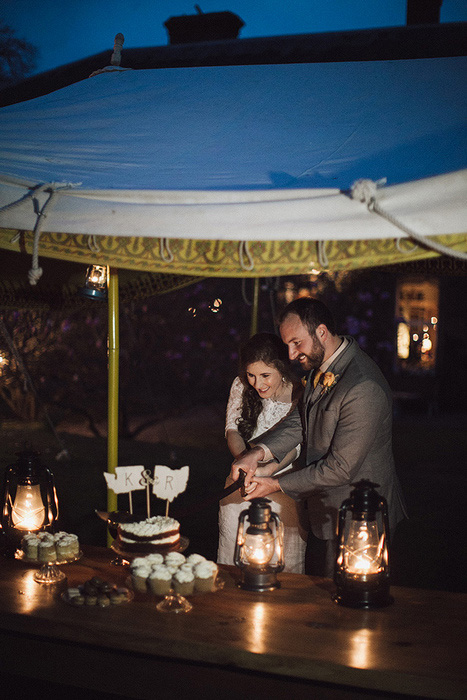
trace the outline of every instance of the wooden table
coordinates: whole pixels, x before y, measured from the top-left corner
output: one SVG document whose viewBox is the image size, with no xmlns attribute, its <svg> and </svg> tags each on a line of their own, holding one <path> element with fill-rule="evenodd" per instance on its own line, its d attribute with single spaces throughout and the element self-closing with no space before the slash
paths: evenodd
<svg viewBox="0 0 467 700">
<path fill-rule="evenodd" d="M 287 698 L 383 698 L 399 694 L 430 698 L 467 698 L 465 662 L 465 603 L 467 598 L 464 594 L 392 587 L 395 603 L 387 608 L 369 611 L 339 607 L 331 599 L 335 584 L 328 580 L 301 575 L 280 574 L 281 590 L 264 593 L 247 592 L 236 588 L 237 570 L 233 567 L 221 567 L 227 585 L 220 592 L 193 597 L 193 610 L 186 614 L 165 614 L 157 611 L 154 598 L 137 594 L 132 602 L 108 608 L 70 607 L 59 598 L 63 587 L 38 585 L 33 579 L 35 570 L 19 560 L 0 560 L 0 628 L 2 670 L 14 674 L 139 698 L 195 698 L 219 690 L 219 698 L 275 698 L 282 690 Z M 121 584 L 128 576 L 128 569 L 108 565 L 113 553 L 105 548 L 83 547 L 85 554 L 82 560 L 64 567 L 70 587 L 97 575 Z"/>
</svg>

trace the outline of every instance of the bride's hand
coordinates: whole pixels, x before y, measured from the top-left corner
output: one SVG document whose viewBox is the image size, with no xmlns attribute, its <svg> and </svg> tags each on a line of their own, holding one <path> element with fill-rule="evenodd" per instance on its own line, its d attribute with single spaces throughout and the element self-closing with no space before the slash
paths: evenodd
<svg viewBox="0 0 467 700">
<path fill-rule="evenodd" d="M 255 476 L 262 477 L 268 477 L 273 475 L 277 469 L 278 463 L 274 460 L 271 461 L 256 468 Z"/>
<path fill-rule="evenodd" d="M 250 495 L 256 489 L 257 485 L 257 483 L 251 482 L 249 485 L 244 487 L 244 490 L 247 495 Z"/>
</svg>

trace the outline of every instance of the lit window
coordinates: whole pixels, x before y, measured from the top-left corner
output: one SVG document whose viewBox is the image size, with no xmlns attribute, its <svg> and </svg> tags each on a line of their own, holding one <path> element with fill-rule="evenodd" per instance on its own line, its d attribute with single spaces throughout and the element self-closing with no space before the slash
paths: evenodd
<svg viewBox="0 0 467 700">
<path fill-rule="evenodd" d="M 431 370 L 435 367 L 437 344 L 437 327 L 439 316 L 439 281 L 407 277 L 399 280 L 396 293 L 397 341 L 397 363 L 401 369 L 418 372 Z"/>
</svg>

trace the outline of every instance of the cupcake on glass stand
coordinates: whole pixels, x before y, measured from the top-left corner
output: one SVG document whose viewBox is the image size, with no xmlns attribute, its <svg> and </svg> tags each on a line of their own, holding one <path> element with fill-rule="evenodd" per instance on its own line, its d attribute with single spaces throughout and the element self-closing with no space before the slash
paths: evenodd
<svg viewBox="0 0 467 700">
<path fill-rule="evenodd" d="M 194 581 L 194 577 L 191 571 L 184 571 L 180 569 L 182 561 L 174 571 L 175 564 L 169 561 L 169 565 L 165 564 L 153 569 L 149 581 L 150 590 L 157 595 L 164 595 L 164 598 L 156 606 L 157 610 L 161 612 L 189 612 L 193 607 L 191 603 L 187 600 L 185 596 L 193 592 Z M 160 578 L 163 574 L 164 583 Z"/>
<path fill-rule="evenodd" d="M 36 582 L 46 584 L 54 584 L 64 580 L 67 576 L 60 570 L 59 566 L 73 562 L 81 558 L 82 554 L 79 547 L 78 537 L 73 534 L 62 532 L 54 534 L 43 531 L 38 533 L 27 534 L 22 538 L 21 547 L 15 554 L 16 558 L 41 566 L 33 577 Z"/>
</svg>

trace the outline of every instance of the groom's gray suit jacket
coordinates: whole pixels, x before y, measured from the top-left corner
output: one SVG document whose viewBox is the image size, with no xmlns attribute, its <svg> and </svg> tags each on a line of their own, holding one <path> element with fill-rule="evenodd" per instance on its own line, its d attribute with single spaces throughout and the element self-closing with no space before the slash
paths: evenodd
<svg viewBox="0 0 467 700">
<path fill-rule="evenodd" d="M 300 405 L 276 426 L 255 441 L 266 445 L 279 461 L 296 445 L 303 442 L 302 455 L 306 466 L 279 478 L 281 489 L 295 500 L 306 499 L 308 503 L 308 515 L 313 534 L 322 539 L 332 539 L 336 533 L 338 509 L 344 499 L 348 498 L 352 489 L 351 484 L 362 479 L 368 479 L 380 485 L 377 490 L 388 502 L 389 520 L 391 529 L 405 516 L 405 509 L 395 469 L 392 448 L 392 394 L 387 382 L 375 362 L 361 350 L 353 338 L 348 337 L 349 343 L 327 370 L 335 375 L 337 382 L 327 392 L 320 383 L 314 391 L 310 373 Z"/>
</svg>

